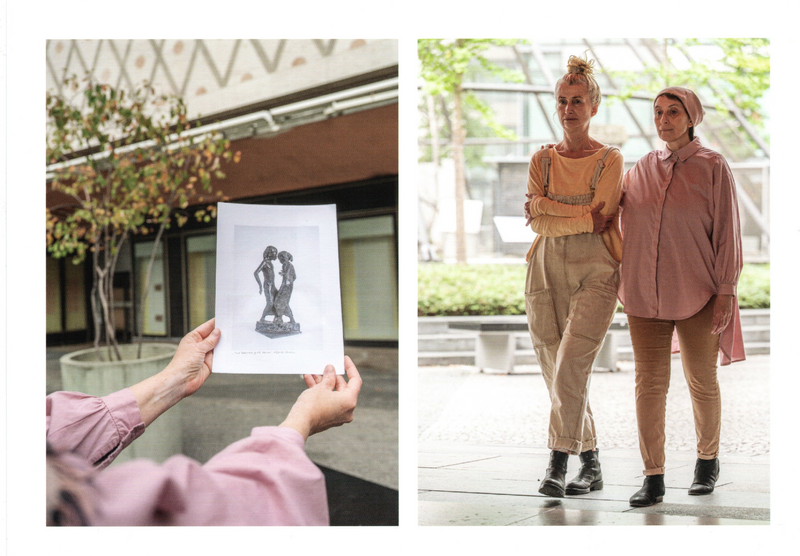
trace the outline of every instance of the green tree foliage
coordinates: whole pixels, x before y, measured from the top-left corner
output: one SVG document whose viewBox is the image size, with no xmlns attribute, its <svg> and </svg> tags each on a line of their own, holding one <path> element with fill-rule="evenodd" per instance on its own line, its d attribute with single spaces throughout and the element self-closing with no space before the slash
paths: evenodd
<svg viewBox="0 0 800 556">
<path fill-rule="evenodd" d="M 472 93 L 463 89 L 464 78 L 472 64 L 476 64 L 481 68 L 502 79 L 522 80 L 522 73 L 509 70 L 490 61 L 484 55 L 485 51 L 494 46 L 508 46 L 519 41 L 504 39 L 419 39 L 418 44 L 418 55 L 420 62 L 424 93 L 430 97 L 442 96 L 452 98 L 453 106 L 449 121 L 451 150 L 455 170 L 456 240 L 456 258 L 459 263 L 466 263 L 466 243 L 464 229 L 463 203 L 467 196 L 466 189 L 464 146 L 466 131 L 464 124 L 464 107 L 468 106 L 482 115 L 486 123 L 498 133 L 508 135 L 493 117 L 489 106 Z M 435 110 L 429 110 L 429 118 L 434 118 Z M 437 155 L 432 158 L 437 162 Z"/>
<path fill-rule="evenodd" d="M 515 134 L 498 123 L 490 106 L 471 91 L 461 90 L 465 77 L 475 74 L 481 74 L 491 80 L 503 82 L 524 82 L 524 76 L 521 71 L 509 69 L 487 59 L 484 54 L 490 48 L 496 46 L 512 46 L 523 42 L 517 39 L 419 39 L 418 44 L 418 54 L 421 68 L 422 92 L 440 99 L 436 104 L 437 116 L 441 118 L 440 128 L 442 137 L 452 138 L 452 126 L 449 120 L 452 116 L 453 106 L 453 96 L 459 90 L 464 107 L 464 125 L 467 130 L 467 135 L 473 135 L 476 131 L 489 132 L 506 139 L 515 140 Z M 429 116 L 423 102 L 421 106 L 426 118 Z M 424 120 L 425 131 L 429 124 Z"/>
<path fill-rule="evenodd" d="M 768 140 L 765 130 L 765 111 L 762 105 L 763 96 L 770 87 L 770 39 L 758 38 L 692 39 L 664 39 L 662 43 L 662 58 L 659 64 L 646 66 L 642 72 L 614 72 L 615 78 L 622 78 L 624 83 L 619 96 L 625 98 L 636 92 L 648 92 L 654 94 L 663 88 L 672 85 L 688 86 L 695 90 L 710 89 L 719 101 L 717 109 L 725 112 L 730 108 L 723 99 L 732 102 L 745 117 L 750 124 L 761 133 L 764 139 Z M 718 57 L 700 57 L 693 53 L 696 47 L 715 46 Z"/>
<path fill-rule="evenodd" d="M 440 138 L 449 141 L 439 146 L 439 159 L 452 158 L 452 143 L 449 142 L 452 134 L 450 119 L 452 112 L 452 97 L 438 96 L 433 103 L 434 109 L 433 114 L 429 113 L 425 97 L 420 102 L 420 123 L 421 135 L 425 137 L 426 142 L 421 142 L 419 146 L 418 162 L 434 162 L 433 146 L 428 142 L 432 139 L 430 131 L 431 117 L 434 124 L 439 127 Z M 511 140 L 516 140 L 515 134 L 506 128 L 497 123 L 491 113 L 489 117 L 493 125 L 490 125 L 485 116 L 470 106 L 464 105 L 464 128 L 466 137 L 487 137 L 498 136 Z M 464 157 L 467 168 L 484 167 L 489 165 L 484 162 L 485 144 L 467 144 L 464 148 Z"/>
<path fill-rule="evenodd" d="M 222 161 L 239 162 L 239 153 L 231 154 L 229 141 L 212 134 L 193 134 L 183 100 L 175 96 L 159 95 L 146 83 L 131 93 L 92 80 L 73 77 L 65 81 L 61 94 L 46 93 L 47 127 L 46 152 L 48 170 L 54 176 L 48 187 L 70 201 L 47 211 L 47 249 L 54 258 L 72 257 L 76 265 L 91 255 L 93 267 L 92 307 L 95 325 L 95 346 L 99 348 L 101 335 L 117 358 L 112 290 L 114 273 L 121 247 L 134 234 L 155 234 L 154 257 L 163 232 L 173 219 L 180 227 L 189 220 L 188 207 L 202 203 L 193 216 L 199 220 L 209 221 L 215 214 L 211 184 L 212 178 L 223 179 Z M 147 273 L 149 281 L 152 257 Z"/>
</svg>

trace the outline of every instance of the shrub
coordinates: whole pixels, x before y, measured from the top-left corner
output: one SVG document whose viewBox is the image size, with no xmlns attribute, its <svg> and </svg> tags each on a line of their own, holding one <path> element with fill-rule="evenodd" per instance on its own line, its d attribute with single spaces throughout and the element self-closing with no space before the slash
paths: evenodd
<svg viewBox="0 0 800 556">
<path fill-rule="evenodd" d="M 507 315 L 525 314 L 524 290 L 526 267 L 522 265 L 457 265 L 438 263 L 419 264 L 418 283 L 418 315 L 422 316 Z"/>
<path fill-rule="evenodd" d="M 420 263 L 418 273 L 418 316 L 516 315 L 525 313 L 524 290 L 526 266 L 522 264 L 503 264 L 459 265 L 439 263 Z M 768 308 L 770 304 L 769 264 L 746 264 L 739 281 L 738 290 L 740 308 Z"/>
<path fill-rule="evenodd" d="M 745 264 L 738 285 L 738 295 L 739 305 L 741 309 L 752 308 L 770 308 L 770 264 Z"/>
</svg>

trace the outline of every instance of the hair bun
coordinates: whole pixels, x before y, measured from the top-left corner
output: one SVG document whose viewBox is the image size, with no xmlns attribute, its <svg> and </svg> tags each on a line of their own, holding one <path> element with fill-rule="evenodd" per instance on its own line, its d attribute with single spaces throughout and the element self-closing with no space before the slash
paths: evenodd
<svg viewBox="0 0 800 556">
<path fill-rule="evenodd" d="M 583 74 L 589 76 L 593 75 L 593 71 L 594 60 L 586 60 L 573 55 L 571 55 L 568 60 L 567 69 L 568 67 L 568 74 Z"/>
</svg>

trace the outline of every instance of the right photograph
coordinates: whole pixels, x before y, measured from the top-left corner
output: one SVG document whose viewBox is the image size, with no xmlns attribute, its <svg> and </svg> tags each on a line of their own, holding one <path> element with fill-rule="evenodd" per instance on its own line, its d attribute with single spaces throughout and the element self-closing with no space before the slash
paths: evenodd
<svg viewBox="0 0 800 556">
<path fill-rule="evenodd" d="M 420 526 L 584 525 L 770 525 L 770 40 L 761 38 L 593 39 L 538 41 L 534 39 L 418 39 L 418 518 Z"/>
</svg>

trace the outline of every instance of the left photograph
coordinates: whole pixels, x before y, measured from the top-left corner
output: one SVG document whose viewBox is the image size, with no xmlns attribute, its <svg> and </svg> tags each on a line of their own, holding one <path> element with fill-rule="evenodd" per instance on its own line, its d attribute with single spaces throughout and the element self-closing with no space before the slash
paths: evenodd
<svg viewBox="0 0 800 556">
<path fill-rule="evenodd" d="M 398 45 L 395 39 L 350 39 L 118 40 L 48 40 L 46 46 L 46 186 L 47 476 L 46 525 L 398 525 Z M 246 316 L 246 329 L 216 313 L 229 306 Z"/>
</svg>

